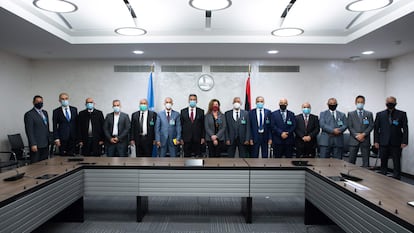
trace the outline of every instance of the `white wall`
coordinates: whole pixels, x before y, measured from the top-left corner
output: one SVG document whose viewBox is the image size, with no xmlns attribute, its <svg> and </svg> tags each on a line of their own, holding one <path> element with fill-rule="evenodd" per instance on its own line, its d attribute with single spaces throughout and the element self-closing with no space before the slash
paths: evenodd
<svg viewBox="0 0 414 233">
<path fill-rule="evenodd" d="M 32 85 L 30 77 L 31 67 L 30 62 L 26 59 L 0 51 L 0 78 L 1 82 L 0 91 L 0 99 L 2 100 L 0 108 L 0 150 L 3 151 L 9 150 L 9 145 L 7 137 L 8 134 L 20 133 L 24 137 L 26 137 L 24 130 L 23 117 L 24 113 L 32 107 L 32 100 L 33 94 L 30 87 Z"/>
<path fill-rule="evenodd" d="M 413 104 L 414 92 L 413 94 L 414 81 L 413 77 L 414 71 L 414 53 L 410 53 L 410 54 L 396 58 L 392 59 L 387 73 L 386 80 L 386 97 L 391 95 L 397 97 L 397 108 L 407 112 L 408 121 L 409 129 L 409 143 L 408 147 L 403 150 L 402 165 L 402 171 L 407 173 L 414 174 L 414 156 L 413 158 L 414 146 L 412 140 L 414 136 L 414 131 L 412 127 L 411 127 L 414 123 L 414 111 Z M 384 100 L 383 100 L 385 105 L 385 98 Z"/>
</svg>

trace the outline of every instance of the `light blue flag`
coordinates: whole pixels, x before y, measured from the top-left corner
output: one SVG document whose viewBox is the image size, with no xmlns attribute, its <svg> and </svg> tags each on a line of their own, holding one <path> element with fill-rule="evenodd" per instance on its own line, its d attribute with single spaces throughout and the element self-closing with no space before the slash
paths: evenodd
<svg viewBox="0 0 414 233">
<path fill-rule="evenodd" d="M 148 109 L 152 111 L 154 110 L 154 95 L 153 82 L 152 73 L 151 71 L 148 83 L 147 97 L 148 103 Z"/>
</svg>

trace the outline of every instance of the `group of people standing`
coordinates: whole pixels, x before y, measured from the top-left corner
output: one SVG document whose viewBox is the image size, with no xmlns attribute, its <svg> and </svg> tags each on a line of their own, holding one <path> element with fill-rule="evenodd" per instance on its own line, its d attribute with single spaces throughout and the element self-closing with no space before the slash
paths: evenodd
<svg viewBox="0 0 414 233">
<path fill-rule="evenodd" d="M 401 175 L 401 150 L 408 145 L 408 127 L 406 113 L 396 109 L 396 97 L 388 97 L 386 101 L 387 109 L 376 114 L 375 122 L 371 111 L 364 110 L 365 96 L 357 96 L 355 100 L 356 109 L 346 114 L 337 110 L 338 103 L 334 97 L 327 101 L 328 109 L 318 116 L 311 113 L 311 104 L 306 102 L 302 104 L 302 113 L 297 115 L 287 109 L 289 100 L 282 98 L 279 102 L 279 109 L 273 112 L 264 108 L 265 100 L 261 95 L 256 98 L 256 108 L 249 110 L 241 110 L 242 100 L 238 97 L 233 98 L 233 108 L 225 112 L 221 112 L 219 100 L 213 99 L 209 102 L 207 112 L 197 106 L 197 95 L 191 93 L 188 98 L 188 106 L 179 112 L 172 109 L 174 99 L 167 97 L 164 101 L 164 109 L 158 113 L 148 110 L 148 100 L 142 99 L 139 103 L 139 111 L 133 113 L 131 118 L 121 110 L 121 100 L 113 100 L 112 105 L 113 111 L 104 117 L 102 111 L 95 109 L 94 99 L 88 97 L 85 101 L 85 109 L 78 113 L 77 108 L 69 105 L 69 95 L 62 92 L 59 96 L 60 106 L 53 110 L 53 141 L 49 135 L 49 121 L 48 114 L 43 108 L 43 98 L 37 95 L 33 99 L 33 108 L 24 115 L 26 133 L 30 147 L 31 161 L 35 162 L 49 157 L 49 145 L 52 141 L 62 155 L 73 155 L 77 145 L 81 148 L 82 155 L 91 156 L 99 156 L 103 155 L 102 146 L 105 145 L 106 156 L 128 156 L 128 145 L 135 145 L 136 156 L 151 156 L 156 153 L 161 157 L 177 157 L 177 145 L 182 145 L 184 156 L 200 156 L 206 149 L 210 157 L 235 157 L 237 150 L 240 157 L 267 158 L 272 150 L 275 158 L 288 157 L 315 157 L 318 149 L 320 158 L 332 157 L 342 159 L 344 144 L 344 131 L 349 130 L 349 145 L 350 162 L 355 163 L 359 150 L 363 159 L 363 167 L 368 167 L 371 145 L 370 134 L 374 129 L 374 145 L 379 151 L 381 159 L 381 171 L 386 174 L 388 158 L 392 158 L 394 166 L 394 177 L 399 179 Z"/>
</svg>

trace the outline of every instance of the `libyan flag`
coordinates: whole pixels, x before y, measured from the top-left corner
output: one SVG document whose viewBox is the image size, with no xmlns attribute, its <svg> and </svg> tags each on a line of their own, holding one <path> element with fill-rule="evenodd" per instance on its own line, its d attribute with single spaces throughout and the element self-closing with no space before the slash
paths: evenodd
<svg viewBox="0 0 414 233">
<path fill-rule="evenodd" d="M 250 109 L 251 111 L 251 100 L 250 83 L 250 76 L 247 78 L 246 85 L 245 102 L 245 110 L 249 111 Z"/>
</svg>

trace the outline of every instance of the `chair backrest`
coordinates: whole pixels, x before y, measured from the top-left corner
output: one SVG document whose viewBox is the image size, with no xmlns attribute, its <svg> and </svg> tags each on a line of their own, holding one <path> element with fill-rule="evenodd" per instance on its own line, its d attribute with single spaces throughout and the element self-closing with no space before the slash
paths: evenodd
<svg viewBox="0 0 414 233">
<path fill-rule="evenodd" d="M 22 138 L 20 134 L 11 134 L 13 135 L 8 135 L 8 139 L 11 147 L 11 151 L 13 151 L 16 155 L 17 159 L 20 160 L 24 158 L 24 144 Z"/>
</svg>

